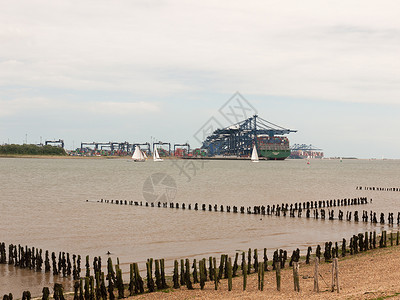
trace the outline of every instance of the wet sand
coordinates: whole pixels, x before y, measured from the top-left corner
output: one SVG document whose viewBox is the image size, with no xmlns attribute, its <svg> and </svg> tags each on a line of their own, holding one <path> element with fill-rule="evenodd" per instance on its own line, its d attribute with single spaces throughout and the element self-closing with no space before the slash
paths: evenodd
<svg viewBox="0 0 400 300">
<path fill-rule="evenodd" d="M 229 293 L 227 286 L 227 280 L 221 280 L 218 292 L 214 290 L 214 283 L 207 282 L 204 290 L 200 290 L 199 285 L 194 285 L 195 290 L 190 291 L 183 287 L 179 290 L 171 290 L 133 297 L 137 299 L 267 299 L 374 299 L 382 297 L 390 297 L 390 299 L 400 299 L 400 246 L 395 246 L 382 249 L 373 250 L 353 256 L 339 259 L 339 277 L 340 293 L 331 292 L 331 264 L 322 262 L 319 268 L 321 276 L 319 281 L 320 293 L 313 292 L 313 284 L 314 264 L 308 265 L 301 263 L 300 268 L 300 292 L 294 292 L 293 279 L 293 271 L 287 267 L 282 271 L 281 288 L 279 293 L 276 288 L 275 272 L 270 271 L 265 273 L 265 283 L 263 292 L 257 290 L 257 274 L 248 275 L 247 291 L 242 292 L 243 277 L 233 278 L 233 290 Z"/>
</svg>

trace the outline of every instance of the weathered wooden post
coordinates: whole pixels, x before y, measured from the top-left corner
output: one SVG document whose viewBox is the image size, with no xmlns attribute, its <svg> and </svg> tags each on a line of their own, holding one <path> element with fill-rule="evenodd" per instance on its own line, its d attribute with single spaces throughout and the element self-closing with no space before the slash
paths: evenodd
<svg viewBox="0 0 400 300">
<path fill-rule="evenodd" d="M 185 276 L 184 261 L 182 258 L 180 261 L 180 285 L 185 285 Z"/>
<path fill-rule="evenodd" d="M 139 268 L 137 263 L 134 263 L 135 282 L 135 293 L 140 293 L 140 294 L 144 293 L 144 283 L 140 275 Z"/>
<path fill-rule="evenodd" d="M 197 267 L 196 258 L 195 260 L 194 258 L 192 267 L 193 269 L 193 283 L 196 284 L 199 282 L 198 278 Z"/>
<path fill-rule="evenodd" d="M 84 300 L 83 284 L 83 278 L 79 278 L 79 300 Z"/>
<path fill-rule="evenodd" d="M 318 268 L 319 260 L 316 256 L 315 260 L 314 277 L 314 292 L 319 292 L 319 273 Z"/>
<path fill-rule="evenodd" d="M 117 265 L 116 268 L 116 284 L 118 292 L 118 299 L 120 299 L 124 298 L 124 288 L 122 276 L 122 271 L 119 267 L 119 265 Z M 153 285 L 154 287 L 154 283 L 153 281 Z"/>
<path fill-rule="evenodd" d="M 31 300 L 31 295 L 30 291 L 24 291 L 22 296 L 22 300 Z"/>
<path fill-rule="evenodd" d="M 264 270 L 267 271 L 268 271 L 268 261 L 267 252 L 267 248 L 264 248 L 263 258 L 264 262 L 263 261 L 264 265 Z"/>
<path fill-rule="evenodd" d="M 245 263 L 244 262 L 242 270 L 243 278 L 243 290 L 246 290 L 247 282 L 247 264 Z"/>
<path fill-rule="evenodd" d="M 90 268 L 89 259 L 89 255 L 87 255 L 86 258 L 86 277 L 90 277 Z"/>
<path fill-rule="evenodd" d="M 261 290 L 262 292 L 264 288 L 264 284 L 265 280 L 264 281 L 265 275 L 265 270 L 264 263 L 260 263 L 259 269 L 261 269 Z"/>
<path fill-rule="evenodd" d="M 149 292 L 153 292 L 155 291 L 155 287 L 154 282 L 152 275 L 152 265 L 153 259 L 151 258 L 149 259 L 148 259 L 146 263 L 147 271 L 147 285 Z"/>
<path fill-rule="evenodd" d="M 294 289 L 295 291 L 300 292 L 299 275 L 299 264 L 298 262 L 294 262 L 293 265 L 293 269 L 294 285 Z"/>
<path fill-rule="evenodd" d="M 193 288 L 190 276 L 190 268 L 189 259 L 186 259 L 185 266 L 185 281 L 187 289 L 192 290 Z"/>
<path fill-rule="evenodd" d="M 236 252 L 235 257 L 235 259 L 233 267 L 233 275 L 231 276 L 235 277 L 237 276 L 238 262 L 238 254 L 239 256 L 238 252 Z"/>
<path fill-rule="evenodd" d="M 161 277 L 161 285 L 162 289 L 164 289 L 168 288 L 168 286 L 166 282 L 165 271 L 165 260 L 163 259 L 160 260 Z"/>
<path fill-rule="evenodd" d="M 221 280 L 224 272 L 224 266 L 225 256 L 222 254 L 220 258 L 220 263 L 218 273 L 218 281 L 220 278 Z"/>
<path fill-rule="evenodd" d="M 54 286 L 54 294 L 53 296 L 54 300 L 65 300 L 63 293 L 63 286 L 61 284 L 55 283 Z"/>
<path fill-rule="evenodd" d="M 214 256 L 213 261 L 213 274 L 214 282 L 215 290 L 219 289 L 218 288 L 218 284 L 219 280 L 217 268 L 216 262 L 216 258 Z"/>
<path fill-rule="evenodd" d="M 214 272 L 213 265 L 213 261 L 211 255 L 209 258 L 209 278 L 211 282 L 213 279 Z"/>
<path fill-rule="evenodd" d="M 85 300 L 90 300 L 90 292 L 89 281 L 89 277 L 85 277 L 84 295 Z"/>
<path fill-rule="evenodd" d="M 346 255 L 346 239 L 343 238 L 342 245 L 342 254 L 341 252 L 342 257 L 345 257 Z"/>
<path fill-rule="evenodd" d="M 341 292 L 340 291 L 339 283 L 338 270 L 338 260 L 336 257 L 334 260 L 333 258 L 332 269 L 332 293 L 334 290 L 336 285 L 337 293 Z"/>
<path fill-rule="evenodd" d="M 77 278 L 79 278 L 81 273 L 81 257 L 79 254 L 77 257 Z"/>
<path fill-rule="evenodd" d="M 276 264 L 275 266 L 276 272 L 276 276 L 277 290 L 280 291 L 281 285 L 281 273 L 280 271 L 281 267 L 279 262 L 274 263 Z"/>
<path fill-rule="evenodd" d="M 258 254 L 257 249 L 254 249 L 254 257 L 253 255 L 254 261 L 254 268 L 255 272 L 258 272 Z"/>
<path fill-rule="evenodd" d="M 206 282 L 207 280 L 207 271 L 206 262 L 206 258 L 201 259 L 204 261 L 204 278 Z"/>
<path fill-rule="evenodd" d="M 103 300 L 107 300 L 107 290 L 105 284 L 104 272 L 101 272 L 101 282 L 100 286 L 101 298 Z M 79 300 L 81 300 L 80 298 Z"/>
<path fill-rule="evenodd" d="M 89 279 L 90 287 L 90 296 L 89 300 L 90 299 L 94 300 L 95 298 L 94 282 L 94 277 L 92 276 L 91 275 Z"/>
<path fill-rule="evenodd" d="M 48 287 L 43 287 L 42 292 L 42 300 L 49 300 L 49 298 L 50 292 Z M 75 297 L 74 298 L 75 300 Z"/>
<path fill-rule="evenodd" d="M 205 276 L 205 272 L 204 274 L 205 268 L 205 260 L 203 259 L 199 261 L 200 284 L 200 289 L 202 290 L 204 289 L 205 281 L 206 281 Z"/>
<path fill-rule="evenodd" d="M 180 288 L 179 279 L 179 270 L 178 272 L 179 265 L 177 260 L 174 261 L 174 265 L 173 282 L 173 288 L 176 289 Z"/>
<path fill-rule="evenodd" d="M 313 249 L 309 246 L 307 250 L 306 260 L 306 264 L 310 264 L 310 257 L 312 250 Z"/>
<path fill-rule="evenodd" d="M 134 294 L 135 287 L 134 274 L 134 266 L 132 262 L 130 265 L 130 277 L 128 291 L 129 289 L 129 296 L 133 296 Z"/>
<path fill-rule="evenodd" d="M 102 272 L 98 271 L 96 273 L 96 282 L 95 291 L 96 299 L 101 299 L 101 279 L 100 277 L 101 273 Z"/>
<path fill-rule="evenodd" d="M 228 291 L 231 291 L 232 289 L 232 262 L 230 257 L 229 256 L 228 263 Z"/>
<path fill-rule="evenodd" d="M 248 253 L 248 265 L 247 274 L 250 274 L 251 270 L 251 248 L 249 248 Z"/>
<path fill-rule="evenodd" d="M 161 275 L 160 271 L 159 260 L 156 259 L 155 262 L 155 269 L 156 285 L 158 290 L 161 290 L 162 288 Z"/>
<path fill-rule="evenodd" d="M 109 257 L 108 260 L 107 270 L 108 270 L 107 276 L 109 280 L 110 281 L 115 282 L 115 273 L 113 269 L 113 266 L 111 257 Z M 78 255 L 78 262 L 80 257 Z M 78 265 L 79 267 L 79 264 Z"/>
</svg>

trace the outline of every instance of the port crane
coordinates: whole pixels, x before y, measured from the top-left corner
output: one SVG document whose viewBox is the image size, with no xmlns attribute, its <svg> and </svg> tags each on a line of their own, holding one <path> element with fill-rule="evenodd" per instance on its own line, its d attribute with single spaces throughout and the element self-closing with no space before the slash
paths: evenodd
<svg viewBox="0 0 400 300">
<path fill-rule="evenodd" d="M 190 145 L 187 143 L 183 144 L 174 144 L 174 156 L 175 154 L 177 145 L 179 147 L 187 147 L 187 153 L 191 152 L 190 151 Z"/>
<path fill-rule="evenodd" d="M 47 140 L 45 141 L 45 145 L 49 145 L 54 144 L 59 147 L 64 148 L 64 140 L 60 139 L 58 140 Z"/>
<path fill-rule="evenodd" d="M 256 137 L 266 135 L 270 137 L 277 135 L 283 135 L 298 131 L 289 129 L 288 129 L 270 122 L 256 115 L 252 115 L 254 116 L 224 128 L 217 129 L 204 140 L 201 148 L 207 150 L 209 156 L 221 155 L 228 156 L 248 156 L 251 152 L 252 147 L 254 143 L 258 144 Z"/>
<path fill-rule="evenodd" d="M 158 145 L 167 145 L 169 146 L 168 151 L 170 157 L 171 155 L 171 143 L 167 143 L 159 141 L 160 142 L 153 143 L 153 152 L 157 144 Z"/>
</svg>

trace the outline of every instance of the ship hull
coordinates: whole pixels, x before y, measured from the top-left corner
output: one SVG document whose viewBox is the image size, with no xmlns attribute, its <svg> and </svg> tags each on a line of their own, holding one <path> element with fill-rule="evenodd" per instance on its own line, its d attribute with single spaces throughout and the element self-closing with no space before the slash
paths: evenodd
<svg viewBox="0 0 400 300">
<path fill-rule="evenodd" d="M 285 160 L 289 155 L 290 157 L 290 150 L 260 150 L 259 153 L 259 155 L 267 159 L 268 160 Z"/>
</svg>

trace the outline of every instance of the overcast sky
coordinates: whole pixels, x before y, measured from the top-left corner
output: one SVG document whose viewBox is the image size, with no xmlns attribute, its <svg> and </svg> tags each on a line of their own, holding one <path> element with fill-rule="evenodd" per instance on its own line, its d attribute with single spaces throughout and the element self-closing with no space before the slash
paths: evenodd
<svg viewBox="0 0 400 300">
<path fill-rule="evenodd" d="M 27 137 L 28 144 L 47 139 L 65 139 L 67 148 L 77 147 L 81 141 L 117 141 L 146 142 L 152 137 L 173 143 L 190 142 L 192 146 L 199 146 L 193 135 L 213 116 L 225 125 L 218 111 L 238 90 L 264 119 L 299 132 L 288 135 L 291 143 L 312 144 L 323 149 L 326 156 L 343 156 L 400 158 L 400 34 L 399 1 L 201 1 L 81 1 L 0 1 L 0 143 L 23 143 Z"/>
</svg>

